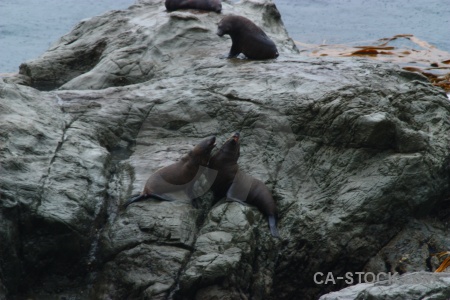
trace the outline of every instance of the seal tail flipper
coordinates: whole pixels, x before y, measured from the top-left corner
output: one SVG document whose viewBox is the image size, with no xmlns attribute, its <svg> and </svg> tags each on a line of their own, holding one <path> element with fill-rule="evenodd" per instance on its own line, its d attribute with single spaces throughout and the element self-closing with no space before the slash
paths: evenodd
<svg viewBox="0 0 450 300">
<path fill-rule="evenodd" d="M 144 200 L 144 198 L 145 200 L 147 195 L 145 194 L 138 194 L 136 197 L 136 195 L 131 197 L 128 201 L 123 204 L 123 208 L 125 209 L 132 203 Z"/>
<path fill-rule="evenodd" d="M 268 215 L 269 226 L 271 234 L 273 237 L 280 238 L 276 224 L 276 220 L 275 216 L 271 215 L 269 217 Z"/>
<path fill-rule="evenodd" d="M 135 202 L 143 201 L 144 200 L 150 198 L 154 198 L 161 201 L 173 201 L 175 200 L 168 197 L 163 196 L 156 194 L 152 193 L 150 194 L 140 194 L 129 199 L 123 206 L 123 208 L 127 208 L 128 206 L 129 205 Z"/>
</svg>

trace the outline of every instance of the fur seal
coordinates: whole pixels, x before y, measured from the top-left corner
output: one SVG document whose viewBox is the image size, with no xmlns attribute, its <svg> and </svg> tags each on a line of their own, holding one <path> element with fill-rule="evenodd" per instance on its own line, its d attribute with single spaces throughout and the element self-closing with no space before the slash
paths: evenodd
<svg viewBox="0 0 450 300">
<path fill-rule="evenodd" d="M 267 186 L 261 181 L 240 171 L 237 163 L 240 153 L 239 133 L 235 133 L 232 137 L 227 140 L 222 146 L 219 151 L 212 156 L 208 165 L 209 168 L 217 171 L 217 175 L 211 187 L 215 200 L 219 200 L 224 197 L 227 197 L 227 201 L 236 201 L 245 205 L 249 204 L 258 208 L 262 213 L 268 217 L 269 226 L 272 236 L 280 238 L 277 227 L 277 211 L 276 204 Z"/>
<path fill-rule="evenodd" d="M 232 41 L 232 45 L 228 57 L 229 58 L 237 57 L 241 52 L 248 58 L 258 60 L 275 58 L 279 56 L 275 43 L 268 37 L 264 31 L 250 20 L 242 16 L 230 15 L 223 18 L 218 25 L 217 35 L 221 37 L 226 34 L 230 35 Z"/>
<path fill-rule="evenodd" d="M 150 198 L 151 197 L 164 201 L 173 201 L 173 199 L 163 195 L 165 193 L 179 191 L 184 189 L 189 198 L 194 199 L 192 189 L 195 182 L 201 174 L 199 171 L 200 166 L 206 166 L 210 158 L 211 152 L 215 145 L 215 136 L 203 140 L 177 162 L 158 170 L 149 177 L 141 194 L 140 194 L 129 199 L 123 206 L 125 208 L 132 203 Z"/>
<path fill-rule="evenodd" d="M 239 140 L 240 134 L 236 133 L 226 141 L 222 146 L 211 158 L 208 164 L 208 168 L 217 171 L 214 181 L 211 186 L 211 190 L 214 196 L 214 199 L 218 200 L 225 197 L 229 188 L 233 182 L 234 178 L 238 171 L 238 166 L 237 161 L 240 155 L 240 149 Z"/>
<path fill-rule="evenodd" d="M 169 11 L 174 11 L 180 9 L 193 9 L 209 11 L 220 13 L 222 8 L 221 1 L 222 0 L 166 0 L 165 2 L 165 6 L 168 12 Z"/>
</svg>

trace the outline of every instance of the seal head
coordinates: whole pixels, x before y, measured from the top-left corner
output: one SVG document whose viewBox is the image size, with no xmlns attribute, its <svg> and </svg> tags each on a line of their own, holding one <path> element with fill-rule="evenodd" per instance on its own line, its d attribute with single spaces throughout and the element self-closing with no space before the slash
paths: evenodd
<svg viewBox="0 0 450 300">
<path fill-rule="evenodd" d="M 210 158 L 211 153 L 215 146 L 216 136 L 211 137 L 203 140 L 192 149 L 188 154 L 194 161 L 200 165 L 205 166 L 207 165 Z"/>
</svg>

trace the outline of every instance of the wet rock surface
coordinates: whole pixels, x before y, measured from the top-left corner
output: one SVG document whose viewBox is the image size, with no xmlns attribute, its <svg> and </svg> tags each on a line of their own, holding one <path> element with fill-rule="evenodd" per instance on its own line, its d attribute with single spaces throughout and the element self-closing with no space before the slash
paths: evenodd
<svg viewBox="0 0 450 300">
<path fill-rule="evenodd" d="M 417 263 L 406 271 L 430 270 L 437 262 L 427 263 L 429 253 L 449 246 L 445 214 L 441 214 L 449 188 L 449 155 L 450 105 L 444 92 L 430 85 L 425 78 L 387 64 L 355 59 L 306 58 L 299 56 L 292 41 L 287 35 L 275 6 L 269 1 L 224 2 L 222 14 L 242 14 L 263 28 L 276 44 L 281 56 L 274 60 L 224 59 L 232 40 L 216 37 L 215 29 L 222 15 L 189 10 L 166 13 L 163 1 L 142 1 L 125 11 L 116 11 L 83 22 L 40 58 L 22 65 L 22 76 L 0 81 L 0 153 L 1 157 L 0 254 L 0 293 L 13 297 L 32 295 L 43 298 L 64 296 L 76 299 L 234 299 L 238 298 L 267 299 L 314 299 L 343 285 L 317 285 L 312 279 L 316 272 L 333 272 L 337 277 L 347 272 L 389 270 L 389 264 L 379 263 L 396 259 L 396 240 L 402 241 L 409 232 L 422 232 L 410 245 L 418 242 L 433 231 L 419 231 L 432 219 L 441 239 L 427 241 L 430 247 L 423 248 Z M 124 211 L 120 206 L 133 194 L 139 193 L 152 172 L 177 160 L 203 138 L 216 134 L 218 146 L 234 131 L 241 132 L 241 156 L 238 162 L 243 171 L 263 181 L 271 190 L 278 205 L 280 240 L 271 237 L 265 217 L 254 207 L 222 201 L 213 204 L 210 192 L 199 198 L 195 208 L 182 194 L 175 202 L 145 201 L 133 204 Z M 13 82 L 30 83 L 27 87 Z"/>
</svg>

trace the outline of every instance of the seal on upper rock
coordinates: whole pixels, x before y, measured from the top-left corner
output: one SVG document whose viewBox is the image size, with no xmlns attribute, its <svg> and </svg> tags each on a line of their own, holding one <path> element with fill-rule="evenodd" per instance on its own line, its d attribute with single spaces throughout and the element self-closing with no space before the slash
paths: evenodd
<svg viewBox="0 0 450 300">
<path fill-rule="evenodd" d="M 150 198 L 154 198 L 165 201 L 172 201 L 174 200 L 162 194 L 176 191 L 185 190 L 186 193 L 192 200 L 194 197 L 192 189 L 195 182 L 201 174 L 201 172 L 199 172 L 200 166 L 206 166 L 210 158 L 211 152 L 215 145 L 215 136 L 203 140 L 177 162 L 158 170 L 149 177 L 146 183 L 142 193 L 129 199 L 124 205 L 125 208 L 132 203 Z"/>
<path fill-rule="evenodd" d="M 181 9 L 194 9 L 207 11 L 211 11 L 215 12 L 220 13 L 222 8 L 221 1 L 222 0 L 165 0 L 165 4 L 167 11 L 173 11 Z"/>
<path fill-rule="evenodd" d="M 235 133 L 232 137 L 227 140 L 222 146 L 219 151 L 212 156 L 208 165 L 209 168 L 217 171 L 217 175 L 211 187 L 215 200 L 219 200 L 224 197 L 227 197 L 227 201 L 236 201 L 245 205 L 249 204 L 258 208 L 262 213 L 268 217 L 269 226 L 272 236 L 280 238 L 277 227 L 277 211 L 276 204 L 267 186 L 261 181 L 240 171 L 237 163 L 240 153 L 239 133 Z"/>
<path fill-rule="evenodd" d="M 271 59 L 278 57 L 279 55 L 278 51 L 274 42 L 268 37 L 264 31 L 250 20 L 242 16 L 230 15 L 223 18 L 218 25 L 217 35 L 221 37 L 226 34 L 230 35 L 232 41 L 232 45 L 228 57 L 229 58 L 237 57 L 242 52 L 247 58 L 256 60 Z"/>
</svg>

